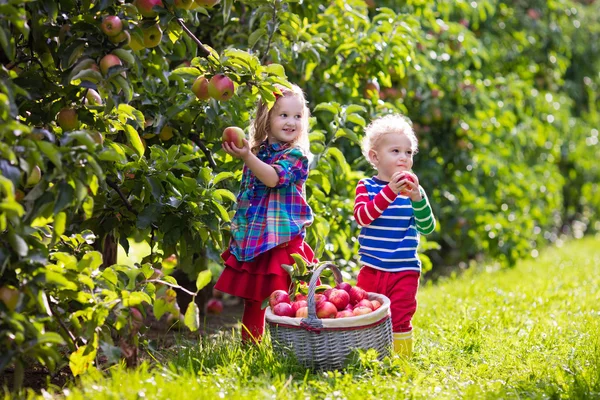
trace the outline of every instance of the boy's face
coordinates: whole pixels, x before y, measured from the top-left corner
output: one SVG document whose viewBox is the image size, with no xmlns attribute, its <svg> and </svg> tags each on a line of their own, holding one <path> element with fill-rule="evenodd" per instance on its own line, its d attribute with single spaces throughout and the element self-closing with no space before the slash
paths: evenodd
<svg viewBox="0 0 600 400">
<path fill-rule="evenodd" d="M 386 181 L 390 181 L 393 174 L 397 172 L 408 171 L 412 168 L 413 162 L 413 152 L 411 142 L 405 134 L 394 132 L 383 135 L 378 141 L 375 147 L 369 151 L 370 160 L 375 166 L 378 172 L 378 178 Z"/>
</svg>

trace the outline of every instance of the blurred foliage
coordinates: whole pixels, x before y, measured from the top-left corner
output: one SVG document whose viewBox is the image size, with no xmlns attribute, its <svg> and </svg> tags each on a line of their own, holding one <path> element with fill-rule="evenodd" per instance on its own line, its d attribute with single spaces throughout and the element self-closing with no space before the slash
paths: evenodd
<svg viewBox="0 0 600 400">
<path fill-rule="evenodd" d="M 348 275 L 357 271 L 357 226 L 352 217 L 355 183 L 373 172 L 358 148 L 367 122 L 380 115 L 396 111 L 410 116 L 421 145 L 413 167 L 429 197 L 439 222 L 437 231 L 420 245 L 425 271 L 486 255 L 509 267 L 522 257 L 536 254 L 538 246 L 599 229 L 598 111 L 600 12 L 594 1 L 408 1 L 224 0 L 212 9 L 173 7 L 185 1 L 164 0 L 156 17 L 142 18 L 132 2 L 111 0 L 51 1 L 9 1 L 0 4 L 0 235 L 0 371 L 12 365 L 18 374 L 32 358 L 52 368 L 70 360 L 73 373 L 81 373 L 96 364 L 99 348 L 114 362 L 130 359 L 141 329 L 132 327 L 132 314 L 151 305 L 155 314 L 179 314 L 174 301 L 175 280 L 161 275 L 163 267 L 183 269 L 201 288 L 211 280 L 206 265 L 220 263 L 219 255 L 229 240 L 228 225 L 241 172 L 240 163 L 220 150 L 221 131 L 232 124 L 247 129 L 259 96 L 274 102 L 273 83 L 297 82 L 306 92 L 311 111 L 311 150 L 314 156 L 306 189 L 316 218 L 307 235 L 320 260 L 336 260 Z M 190 88 L 198 76 L 209 78 L 224 73 L 235 85 L 235 94 L 229 101 L 198 100 Z M 149 243 L 150 253 L 133 268 L 116 264 L 116 245 L 129 249 L 128 238 Z M 111 15 L 119 16 L 127 35 L 110 37 L 102 32 L 102 20 Z M 197 329 L 199 312 L 194 304 L 182 318 L 188 327 Z M 100 61 L 109 54 L 120 59 L 110 67 Z M 68 344 L 67 357 L 57 350 L 62 343 Z"/>
</svg>

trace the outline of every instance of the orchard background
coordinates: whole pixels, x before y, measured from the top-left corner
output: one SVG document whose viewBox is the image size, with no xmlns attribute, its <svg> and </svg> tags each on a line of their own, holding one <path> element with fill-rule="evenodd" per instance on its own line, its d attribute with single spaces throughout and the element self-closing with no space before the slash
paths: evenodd
<svg viewBox="0 0 600 400">
<path fill-rule="evenodd" d="M 358 146 L 365 126 L 373 117 L 394 111 L 410 116 L 421 145 L 413 167 L 427 191 L 439 223 L 436 232 L 421 243 L 425 271 L 467 267 L 472 260 L 485 259 L 507 268 L 522 258 L 537 257 L 539 247 L 600 230 L 600 198 L 598 86 L 600 82 L 600 10 L 595 1 L 380 1 L 188 0 L 166 0 L 152 9 L 152 0 L 124 1 L 104 0 L 8 1 L 0 3 L 0 341 L 0 374 L 10 367 L 18 385 L 32 359 L 52 370 L 68 365 L 75 376 L 94 368 L 101 353 L 105 363 L 135 362 L 143 317 L 151 309 L 156 317 L 181 313 L 188 328 L 197 330 L 201 311 L 195 301 L 180 311 L 175 295 L 197 296 L 219 270 L 219 253 L 225 247 L 242 165 L 219 149 L 223 128 L 234 125 L 247 129 L 258 97 L 274 102 L 273 84 L 294 82 L 305 90 L 311 111 L 311 151 L 314 155 L 306 189 L 316 218 L 307 238 L 320 259 L 337 261 L 350 278 L 357 270 L 357 225 L 352 218 L 354 188 L 360 177 L 372 173 Z M 146 243 L 148 251 L 136 264 L 117 262 L 118 249 L 128 252 L 132 243 Z M 224 76 L 233 83 L 235 94 L 223 93 L 228 84 L 215 85 L 209 95 L 193 85 L 196 80 Z M 169 274 L 181 273 L 196 283 L 193 290 L 181 288 Z"/>
</svg>

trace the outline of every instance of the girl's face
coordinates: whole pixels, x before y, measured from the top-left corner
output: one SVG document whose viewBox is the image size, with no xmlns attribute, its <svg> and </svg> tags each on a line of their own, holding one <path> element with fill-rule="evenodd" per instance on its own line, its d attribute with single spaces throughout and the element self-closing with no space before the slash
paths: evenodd
<svg viewBox="0 0 600 400">
<path fill-rule="evenodd" d="M 289 96 L 287 97 L 281 97 L 277 100 L 270 113 L 269 121 L 270 127 L 270 131 L 268 135 L 268 140 L 269 144 L 280 143 L 287 143 L 297 138 L 301 133 L 303 129 L 302 123 L 303 123 L 304 104 L 298 96 Z"/>
<path fill-rule="evenodd" d="M 378 177 L 385 181 L 390 181 L 393 174 L 397 172 L 408 171 L 412 168 L 413 162 L 413 153 L 412 144 L 409 138 L 403 133 L 394 132 L 383 135 L 378 141 L 376 146 L 368 152 L 370 157 L 378 172 Z"/>
</svg>

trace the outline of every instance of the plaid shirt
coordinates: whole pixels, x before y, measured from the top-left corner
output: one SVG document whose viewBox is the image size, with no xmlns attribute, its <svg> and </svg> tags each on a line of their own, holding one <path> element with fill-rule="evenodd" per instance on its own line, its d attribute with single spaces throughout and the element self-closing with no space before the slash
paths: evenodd
<svg viewBox="0 0 600 400">
<path fill-rule="evenodd" d="M 287 144 L 269 144 L 265 141 L 261 146 L 257 156 L 262 161 L 274 167 L 279 176 L 279 183 L 273 188 L 269 188 L 262 182 L 244 165 L 240 191 L 237 197 L 237 210 L 231 224 L 231 240 L 229 249 L 238 261 L 249 261 L 261 254 L 277 246 L 288 242 L 300 234 L 304 237 L 306 227 L 312 223 L 313 219 L 312 211 L 306 201 L 304 188 L 308 173 L 308 159 L 299 148 L 291 147 Z"/>
</svg>

